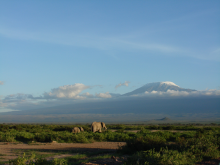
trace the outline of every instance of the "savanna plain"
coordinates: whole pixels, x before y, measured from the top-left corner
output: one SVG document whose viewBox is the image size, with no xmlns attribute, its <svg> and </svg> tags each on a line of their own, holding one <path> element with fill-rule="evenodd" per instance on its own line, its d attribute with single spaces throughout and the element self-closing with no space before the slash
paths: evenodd
<svg viewBox="0 0 220 165">
<path fill-rule="evenodd" d="M 0 164 L 4 165 L 8 164 L 13 165 L 71 165 L 76 164 L 80 165 L 84 164 L 87 165 L 104 164 L 108 165 L 113 164 L 117 165 L 121 164 L 128 165 L 162 165 L 195 164 L 199 165 L 206 164 L 220 164 L 220 124 L 211 123 L 213 124 L 169 124 L 141 125 L 137 124 L 133 125 L 119 124 L 106 124 L 107 130 L 102 130 L 102 132 L 92 132 L 90 124 L 81 125 L 59 124 L 0 124 Z M 72 133 L 73 127 L 82 127 L 85 131 L 78 133 Z"/>
</svg>

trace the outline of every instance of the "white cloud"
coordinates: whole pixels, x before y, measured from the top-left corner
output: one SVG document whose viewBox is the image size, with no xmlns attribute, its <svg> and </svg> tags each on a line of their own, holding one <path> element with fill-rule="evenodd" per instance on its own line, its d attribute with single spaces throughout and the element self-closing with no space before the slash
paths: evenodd
<svg viewBox="0 0 220 165">
<path fill-rule="evenodd" d="M 203 90 L 199 91 L 201 94 L 206 95 L 217 95 L 215 96 L 220 95 L 220 90 L 212 89 L 208 90 Z"/>
<path fill-rule="evenodd" d="M 97 97 L 104 98 L 111 98 L 112 96 L 108 93 L 110 92 L 105 92 L 107 93 L 102 93 L 96 94 Z"/>
<path fill-rule="evenodd" d="M 84 93 L 79 96 L 87 97 L 85 98 L 91 98 L 95 96 L 93 95 L 88 92 Z"/>
<path fill-rule="evenodd" d="M 189 92 L 185 91 L 181 91 L 169 90 L 169 89 L 165 92 L 159 91 L 155 91 L 149 92 L 147 91 L 143 94 L 145 95 L 141 94 L 138 96 L 219 96 L 220 94 L 220 90 L 213 89 L 209 90 L 205 90 L 193 91 Z"/>
<path fill-rule="evenodd" d="M 79 96 L 79 92 L 80 93 L 84 90 L 88 88 L 90 88 L 90 87 L 80 83 L 77 83 L 73 85 L 67 85 L 52 89 L 51 92 L 46 92 L 42 95 L 44 95 L 44 98 L 48 99 L 52 98 L 50 99 L 57 98 L 68 98 L 68 99 L 72 98 L 77 99 L 81 99 L 85 97 Z"/>
<path fill-rule="evenodd" d="M 129 83 L 129 81 L 125 81 L 124 83 L 120 83 L 114 87 L 116 88 L 115 89 L 119 88 L 117 87 L 125 86 L 129 86 L 130 81 Z"/>
<path fill-rule="evenodd" d="M 0 113 L 3 112 L 5 112 L 16 111 L 18 110 L 9 109 L 5 108 L 1 108 L 0 106 Z"/>
<path fill-rule="evenodd" d="M 0 85 L 3 85 L 5 83 L 2 81 L 0 81 Z"/>
<path fill-rule="evenodd" d="M 84 85 L 85 84 L 75 83 L 77 84 L 61 86 L 57 88 L 52 89 L 50 92 L 47 92 L 43 93 L 43 96 L 37 97 L 35 97 L 30 94 L 23 94 L 21 93 L 8 95 L 1 99 L 0 97 L 0 107 L 2 107 L 17 110 L 25 110 L 29 109 L 47 107 L 59 105 L 69 104 L 74 102 L 77 100 L 79 101 L 87 98 L 91 98 L 95 96 L 87 92 L 80 95 L 81 92 L 86 89 L 92 87 L 88 86 Z"/>
<path fill-rule="evenodd" d="M 50 92 L 46 92 L 41 95 L 43 96 L 35 97 L 30 94 L 22 94 L 24 93 L 13 94 L 3 97 L 0 96 L 0 108 L 16 110 L 24 110 L 35 109 L 39 108 L 56 106 L 63 105 L 71 104 L 80 102 L 83 103 L 87 101 L 95 101 L 100 100 L 99 98 L 105 99 L 109 99 L 112 100 L 109 98 L 116 99 L 139 99 L 139 97 L 150 97 L 154 98 L 159 97 L 193 97 L 208 96 L 206 97 L 212 96 L 216 96 L 219 98 L 220 94 L 220 90 L 212 89 L 208 90 L 192 91 L 193 92 L 179 91 L 169 90 L 166 92 L 158 91 L 146 92 L 142 94 L 133 95 L 133 96 L 120 97 L 120 95 L 116 95 L 119 97 L 115 97 L 114 94 L 110 94 L 109 92 L 98 93 L 98 94 L 93 95 L 88 92 L 80 93 L 86 89 L 94 87 L 95 86 L 87 86 L 83 84 L 79 83 L 75 83 L 77 84 L 61 86 L 53 89 L 52 88 Z M 128 86 L 130 82 L 128 81 L 123 82 L 125 83 L 121 83 L 115 86 L 116 90 L 119 87 L 124 86 Z"/>
<path fill-rule="evenodd" d="M 182 91 L 181 91 L 167 90 L 167 94 L 173 96 L 186 96 L 190 94 L 190 92 Z"/>
</svg>

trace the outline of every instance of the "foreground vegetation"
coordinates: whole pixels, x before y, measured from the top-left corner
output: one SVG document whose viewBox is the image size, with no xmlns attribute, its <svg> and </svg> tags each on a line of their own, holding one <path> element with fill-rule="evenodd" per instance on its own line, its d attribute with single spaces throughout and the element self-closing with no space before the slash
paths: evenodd
<svg viewBox="0 0 220 165">
<path fill-rule="evenodd" d="M 41 155 L 38 154 L 38 151 L 28 150 L 27 156 L 25 153 L 21 156 L 16 159 L 12 160 L 9 161 L 9 164 L 14 165 L 79 165 L 84 164 L 90 162 L 96 161 L 108 158 L 110 159 L 113 155 L 116 156 L 120 156 L 121 154 L 109 152 L 110 151 L 98 151 L 94 152 L 84 151 L 60 151 L 54 150 L 55 155 L 60 154 L 73 154 L 73 156 L 69 156 L 65 158 L 58 159 L 56 158 L 52 160 L 48 160 L 46 159 L 48 155 L 45 154 Z"/>
<path fill-rule="evenodd" d="M 194 164 L 201 161 L 208 160 L 220 157 L 220 153 L 219 148 L 220 142 L 218 138 L 218 131 L 208 131 L 201 129 L 195 132 L 181 133 L 161 132 L 157 132 L 157 134 L 149 134 L 149 132 L 145 130 L 140 131 L 142 136 L 128 140 L 126 146 L 122 147 L 121 151 L 125 153 L 133 154 L 129 159 L 126 164 L 136 164 L 138 161 L 138 164 Z"/>
<path fill-rule="evenodd" d="M 77 125 L 29 125 L 27 124 L 11 125 L 0 124 L 0 142 L 23 142 L 27 143 L 40 142 L 49 142 L 56 141 L 60 143 L 64 142 L 69 143 L 90 143 L 96 141 L 109 141 L 126 142 L 126 145 L 120 148 L 117 152 L 122 155 L 130 155 L 125 163 L 126 165 L 141 164 L 194 164 L 201 161 L 219 158 L 220 154 L 219 148 L 220 144 L 220 126 L 198 126 L 200 127 L 189 125 L 112 125 L 107 125 L 108 130 L 102 133 L 94 133 L 90 131 L 90 125 L 81 125 L 85 131 L 77 134 L 71 133 L 72 128 Z M 41 164 L 71 164 L 70 158 L 56 159 L 49 161 L 41 157 L 36 158 L 32 154 L 28 157 L 23 156 L 9 162 L 11 164 L 15 165 L 28 164 L 34 165 Z M 124 130 L 139 130 L 137 133 Z M 154 130 L 161 130 L 163 131 L 151 132 L 152 128 Z M 115 129 L 118 131 L 114 132 L 110 131 L 110 129 Z M 169 130 L 180 130 L 182 131 L 172 132 Z"/>
</svg>

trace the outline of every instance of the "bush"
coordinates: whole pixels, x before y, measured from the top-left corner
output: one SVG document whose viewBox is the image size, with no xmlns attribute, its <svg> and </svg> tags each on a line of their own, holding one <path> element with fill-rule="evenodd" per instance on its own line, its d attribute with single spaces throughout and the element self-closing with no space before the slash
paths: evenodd
<svg viewBox="0 0 220 165">
<path fill-rule="evenodd" d="M 14 142 L 15 140 L 14 136 L 9 133 L 5 133 L 5 134 L 0 132 L 0 142 Z"/>
<path fill-rule="evenodd" d="M 168 148 L 161 148 L 160 151 L 150 150 L 139 152 L 136 153 L 130 157 L 128 159 L 125 163 L 125 165 L 134 165 L 138 164 L 151 165 L 156 165 L 154 164 L 161 165 L 166 165 L 171 164 L 175 165 L 190 164 L 195 164 L 196 160 L 195 156 L 191 155 L 191 153 L 184 152 L 180 152 L 176 150 L 168 150 Z"/>
<path fill-rule="evenodd" d="M 153 136 L 151 135 L 147 137 L 141 137 L 135 138 L 127 142 L 126 146 L 122 147 L 118 152 L 130 153 L 134 153 L 128 160 L 125 164 L 149 164 L 147 165 L 154 164 L 164 164 L 162 165 L 171 164 L 194 164 L 203 160 L 215 159 L 220 157 L 219 144 L 215 135 L 218 135 L 212 131 L 208 131 L 198 130 L 193 137 L 187 138 L 179 136 L 180 135 L 176 136 L 175 143 L 170 144 L 164 140 L 168 138 L 167 133 L 164 134 L 164 132 L 157 133 L 158 136 Z"/>
<path fill-rule="evenodd" d="M 167 141 L 163 138 L 156 136 L 144 136 L 146 137 L 141 136 L 140 137 L 136 137 L 131 139 L 127 141 L 125 146 L 121 147 L 122 152 L 129 153 L 133 153 L 137 151 L 142 151 L 151 149 L 155 148 L 156 150 L 160 150 L 160 148 L 165 146 L 165 142 Z"/>
<path fill-rule="evenodd" d="M 25 154 L 25 152 L 22 157 L 19 157 L 15 159 L 11 160 L 9 160 L 9 165 L 67 165 L 67 160 L 63 159 L 55 159 L 51 161 L 49 161 L 43 158 L 35 158 L 35 155 L 33 154 L 32 153 L 31 157 L 26 157 Z"/>
</svg>

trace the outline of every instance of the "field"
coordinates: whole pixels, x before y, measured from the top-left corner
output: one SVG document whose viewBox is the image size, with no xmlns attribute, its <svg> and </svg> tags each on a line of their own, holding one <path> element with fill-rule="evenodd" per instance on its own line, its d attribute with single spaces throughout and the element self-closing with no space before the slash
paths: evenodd
<svg viewBox="0 0 220 165">
<path fill-rule="evenodd" d="M 215 124 L 209 125 L 177 125 L 166 124 L 156 125 L 107 125 L 108 130 L 101 133 L 94 133 L 90 131 L 90 125 L 63 125 L 29 124 L 0 124 L 0 164 L 24 165 L 23 164 L 35 165 L 52 164 L 50 165 L 67 164 L 85 164 L 89 165 L 96 164 L 122 164 L 126 165 L 145 164 L 159 164 L 163 165 L 170 164 L 218 164 L 220 161 L 220 126 Z M 79 126 L 83 127 L 85 131 L 77 134 L 70 133 L 74 126 Z"/>
</svg>

